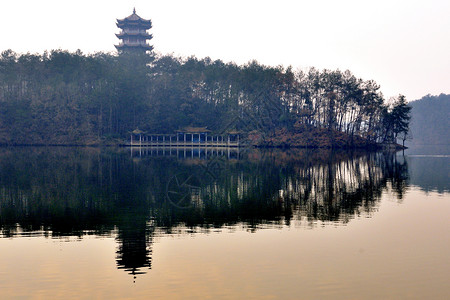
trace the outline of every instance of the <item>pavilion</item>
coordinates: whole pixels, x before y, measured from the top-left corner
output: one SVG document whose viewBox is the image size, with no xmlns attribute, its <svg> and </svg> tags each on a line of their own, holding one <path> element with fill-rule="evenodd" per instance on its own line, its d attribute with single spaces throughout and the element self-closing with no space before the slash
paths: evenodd
<svg viewBox="0 0 450 300">
<path fill-rule="evenodd" d="M 155 146 L 186 147 L 207 147 L 211 146 L 216 147 L 240 147 L 240 133 L 236 131 L 231 131 L 220 134 L 212 134 L 211 130 L 210 130 L 205 127 L 193 127 L 189 126 L 175 131 L 175 134 L 161 134 L 147 133 L 136 128 L 130 135 L 130 146 L 142 147 Z"/>
</svg>

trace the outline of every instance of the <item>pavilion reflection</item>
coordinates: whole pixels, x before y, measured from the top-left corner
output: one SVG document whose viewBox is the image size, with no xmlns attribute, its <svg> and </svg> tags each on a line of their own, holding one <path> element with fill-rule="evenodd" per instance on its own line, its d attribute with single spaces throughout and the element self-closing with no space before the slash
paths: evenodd
<svg viewBox="0 0 450 300">
<path fill-rule="evenodd" d="M 219 157 L 223 157 L 229 159 L 238 159 L 242 158 L 241 149 L 238 147 L 203 147 L 199 146 L 187 147 L 153 147 L 129 147 L 130 156 L 135 158 L 150 157 L 173 157 L 177 158 L 181 160 L 188 159 L 198 159 L 205 160 L 214 158 Z"/>
</svg>

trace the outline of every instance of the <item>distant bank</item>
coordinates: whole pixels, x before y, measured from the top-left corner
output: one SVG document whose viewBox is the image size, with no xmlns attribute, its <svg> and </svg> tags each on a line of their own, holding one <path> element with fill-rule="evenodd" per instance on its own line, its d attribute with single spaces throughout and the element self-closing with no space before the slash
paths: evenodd
<svg viewBox="0 0 450 300">
<path fill-rule="evenodd" d="M 411 112 L 410 133 L 411 137 L 407 140 L 406 145 L 415 147 L 422 146 L 427 146 L 431 145 L 442 146 L 450 145 L 450 95 L 446 94 L 441 94 L 437 96 L 427 95 L 420 99 L 409 103 L 412 108 Z"/>
</svg>

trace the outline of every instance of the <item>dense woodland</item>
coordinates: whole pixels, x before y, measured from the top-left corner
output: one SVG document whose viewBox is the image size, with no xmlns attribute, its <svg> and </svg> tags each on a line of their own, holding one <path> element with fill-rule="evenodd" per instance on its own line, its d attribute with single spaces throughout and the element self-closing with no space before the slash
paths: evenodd
<svg viewBox="0 0 450 300">
<path fill-rule="evenodd" d="M 450 145 L 450 134 L 449 130 L 450 126 L 450 95 L 442 94 L 438 96 L 429 95 L 425 96 L 419 100 L 408 103 L 412 109 L 411 112 L 411 128 L 410 133 L 407 139 L 410 143 L 418 145 Z"/>
<path fill-rule="evenodd" d="M 186 126 L 204 126 L 218 134 L 232 129 L 259 137 L 259 144 L 269 140 L 273 145 L 314 146 L 361 146 L 394 141 L 408 131 L 409 111 L 405 97 L 400 95 L 387 104 L 375 81 L 356 78 L 350 71 L 319 70 L 312 68 L 307 71 L 295 71 L 291 68 L 266 66 L 253 61 L 243 65 L 193 57 L 182 58 L 171 55 L 120 55 L 105 53 L 85 55 L 79 51 L 75 52 L 56 50 L 42 54 L 19 54 L 9 50 L 0 53 L 0 144 L 117 144 L 126 140 L 130 132 L 137 128 L 149 133 L 169 133 Z M 326 137 L 325 142 L 317 143 L 317 137 Z"/>
</svg>

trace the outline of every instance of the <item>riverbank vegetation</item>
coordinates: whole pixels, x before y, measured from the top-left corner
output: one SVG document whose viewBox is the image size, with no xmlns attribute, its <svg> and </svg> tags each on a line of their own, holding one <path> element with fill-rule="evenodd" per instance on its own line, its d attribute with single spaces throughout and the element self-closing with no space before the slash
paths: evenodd
<svg viewBox="0 0 450 300">
<path fill-rule="evenodd" d="M 103 53 L 85 55 L 79 51 L 75 52 L 56 50 L 42 54 L 19 54 L 7 49 L 0 55 L 0 144 L 62 144 L 79 145 L 120 143 L 127 139 L 130 132 L 137 128 L 150 133 L 169 133 L 186 126 L 204 126 L 218 134 L 232 129 L 242 132 L 244 136 L 259 137 L 252 142 L 259 145 L 326 147 L 358 147 L 395 142 L 398 136 L 408 131 L 409 109 L 404 96 L 400 95 L 387 104 L 376 81 L 356 78 L 350 71 L 310 69 L 306 71 L 282 67 L 265 66 L 255 61 L 242 65 L 193 57 L 182 58 L 171 55 L 118 55 Z"/>
</svg>

